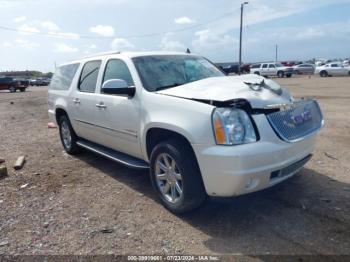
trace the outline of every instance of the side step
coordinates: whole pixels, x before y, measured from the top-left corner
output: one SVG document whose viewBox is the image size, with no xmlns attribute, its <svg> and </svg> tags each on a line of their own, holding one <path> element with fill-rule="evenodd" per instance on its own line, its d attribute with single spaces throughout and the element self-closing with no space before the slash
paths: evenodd
<svg viewBox="0 0 350 262">
<path fill-rule="evenodd" d="M 148 163 L 142 160 L 128 155 L 111 149 L 92 142 L 85 140 L 79 140 L 77 143 L 79 146 L 102 156 L 131 168 L 140 169 L 148 169 L 149 167 Z"/>
</svg>

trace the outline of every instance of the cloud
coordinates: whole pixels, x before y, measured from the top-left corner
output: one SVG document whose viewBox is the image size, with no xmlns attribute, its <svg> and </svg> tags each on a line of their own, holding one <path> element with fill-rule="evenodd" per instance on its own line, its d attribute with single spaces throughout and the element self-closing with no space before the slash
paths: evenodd
<svg viewBox="0 0 350 262">
<path fill-rule="evenodd" d="M 96 44 L 90 44 L 92 45 L 85 46 L 85 50 L 84 52 L 85 54 L 89 54 L 91 53 L 98 48 Z"/>
<path fill-rule="evenodd" d="M 42 27 L 49 30 L 50 31 L 57 31 L 61 29 L 53 22 L 51 21 L 43 21 L 41 24 Z"/>
<path fill-rule="evenodd" d="M 97 34 L 104 37 L 110 37 L 114 36 L 114 28 L 110 26 L 106 25 L 96 25 L 98 26 L 90 27 L 90 32 Z"/>
<path fill-rule="evenodd" d="M 38 33 L 40 32 L 36 27 L 25 24 L 24 24 L 20 26 L 16 29 L 20 31 L 18 32 L 23 35 L 29 35 L 34 33 Z"/>
<path fill-rule="evenodd" d="M 177 24 L 188 24 L 195 23 L 195 20 L 192 19 L 188 17 L 184 16 L 185 17 L 181 17 L 174 19 L 174 22 Z"/>
<path fill-rule="evenodd" d="M 55 46 L 54 52 L 57 53 L 74 53 L 78 51 L 78 48 L 74 47 L 73 46 L 62 43 L 56 43 Z"/>
<path fill-rule="evenodd" d="M 134 47 L 134 45 L 127 40 L 123 38 L 116 38 L 112 41 L 111 46 L 111 48 L 114 50 L 120 51 L 124 51 L 135 48 Z"/>
<path fill-rule="evenodd" d="M 35 42 L 29 41 L 25 39 L 19 38 L 18 37 L 15 41 L 15 43 L 19 45 L 21 47 L 27 49 L 36 49 L 40 47 L 40 44 Z"/>
<path fill-rule="evenodd" d="M 18 23 L 26 21 L 28 19 L 24 16 L 20 16 L 15 18 L 12 20 L 16 23 Z"/>
<path fill-rule="evenodd" d="M 161 40 L 161 45 L 160 43 L 161 50 L 166 51 L 184 51 L 186 50 L 186 46 L 180 42 L 175 40 L 171 40 L 169 39 L 172 34 L 166 34 Z"/>
<path fill-rule="evenodd" d="M 205 51 L 203 50 L 217 49 L 221 49 L 227 47 L 233 47 L 235 43 L 238 43 L 237 39 L 236 39 L 231 36 L 227 34 L 222 34 L 220 35 L 213 32 L 209 29 L 199 31 L 195 32 L 195 38 L 192 43 L 193 48 L 196 50 Z"/>
<path fill-rule="evenodd" d="M 80 35 L 75 33 L 58 32 L 50 32 L 48 33 L 50 37 L 66 39 L 74 40 L 78 40 L 80 39 Z"/>
<path fill-rule="evenodd" d="M 7 48 L 9 48 L 13 46 L 12 43 L 5 41 L 6 42 L 2 42 L 0 45 L 0 47 Z"/>
<path fill-rule="evenodd" d="M 288 43 L 293 42 L 298 42 L 306 40 L 309 41 L 316 41 L 321 43 L 325 40 L 333 39 L 337 39 L 336 42 L 343 38 L 343 41 L 350 41 L 350 20 L 345 22 L 338 22 L 309 26 L 303 26 L 293 27 L 295 26 L 277 28 L 271 29 L 266 29 L 255 33 L 251 37 L 256 39 L 258 38 L 262 39 L 266 35 L 275 42 L 284 42 Z"/>
</svg>

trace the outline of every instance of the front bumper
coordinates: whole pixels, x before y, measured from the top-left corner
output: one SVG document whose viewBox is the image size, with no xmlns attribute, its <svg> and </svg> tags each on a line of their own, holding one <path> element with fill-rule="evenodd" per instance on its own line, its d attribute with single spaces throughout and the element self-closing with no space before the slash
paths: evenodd
<svg viewBox="0 0 350 262">
<path fill-rule="evenodd" d="M 206 145 L 192 145 L 196 155 L 201 172 L 204 184 L 208 195 L 227 197 L 245 194 L 261 190 L 277 184 L 287 179 L 297 173 L 307 161 L 313 151 L 315 142 L 315 135 L 314 135 L 293 143 L 284 142 L 278 138 L 266 119 L 265 115 L 256 115 L 253 120 L 259 125 L 260 136 L 260 140 L 254 143 L 234 146 Z"/>
</svg>

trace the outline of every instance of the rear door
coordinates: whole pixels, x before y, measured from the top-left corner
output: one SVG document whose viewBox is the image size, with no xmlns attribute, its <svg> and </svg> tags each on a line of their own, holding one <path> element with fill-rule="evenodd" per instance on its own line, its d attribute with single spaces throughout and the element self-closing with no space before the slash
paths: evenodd
<svg viewBox="0 0 350 262">
<path fill-rule="evenodd" d="M 268 75 L 271 76 L 276 76 L 277 74 L 277 70 L 275 64 L 269 64 L 268 71 Z"/>
<path fill-rule="evenodd" d="M 139 142 L 140 112 L 140 105 L 137 92 L 133 98 L 123 95 L 118 95 L 104 94 L 102 90 L 103 83 L 112 79 L 121 79 L 127 82 L 129 86 L 134 86 L 134 82 L 126 62 L 120 59 L 113 58 L 105 61 L 104 72 L 101 83 L 99 85 L 98 92 L 96 96 L 97 100 L 96 103 L 101 106 L 96 108 L 96 116 L 99 135 L 98 136 L 98 143 L 105 146 L 127 154 L 142 158 L 141 149 Z"/>
<path fill-rule="evenodd" d="M 85 63 L 82 69 L 77 86 L 73 91 L 72 94 L 69 106 L 70 106 L 69 111 L 71 114 L 71 121 L 73 125 L 74 129 L 78 136 L 94 142 L 96 142 L 97 138 L 96 115 L 96 97 L 95 90 L 96 92 L 97 81 L 99 74 L 102 61 L 100 60 L 96 60 L 92 61 L 89 61 Z"/>
<path fill-rule="evenodd" d="M 269 74 L 268 69 L 268 64 L 262 64 L 261 69 L 261 73 L 259 73 L 263 76 L 267 76 Z"/>
</svg>

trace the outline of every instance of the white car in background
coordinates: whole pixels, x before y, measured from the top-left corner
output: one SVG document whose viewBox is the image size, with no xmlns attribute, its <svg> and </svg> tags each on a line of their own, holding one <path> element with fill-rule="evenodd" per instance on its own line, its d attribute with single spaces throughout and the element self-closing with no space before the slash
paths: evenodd
<svg viewBox="0 0 350 262">
<path fill-rule="evenodd" d="M 289 78 L 290 77 L 294 74 L 294 70 L 293 67 L 286 67 L 284 66 L 280 63 L 270 62 L 272 63 L 261 63 L 252 65 L 250 69 L 250 74 L 254 74 L 263 76 L 267 77 L 271 77 L 273 76 L 282 78 L 285 76 Z"/>
<path fill-rule="evenodd" d="M 329 63 L 327 64 L 322 66 L 316 67 L 315 74 L 318 74 L 322 77 L 333 76 L 344 76 L 349 75 L 350 77 L 350 67 L 347 67 L 340 63 Z"/>
</svg>

